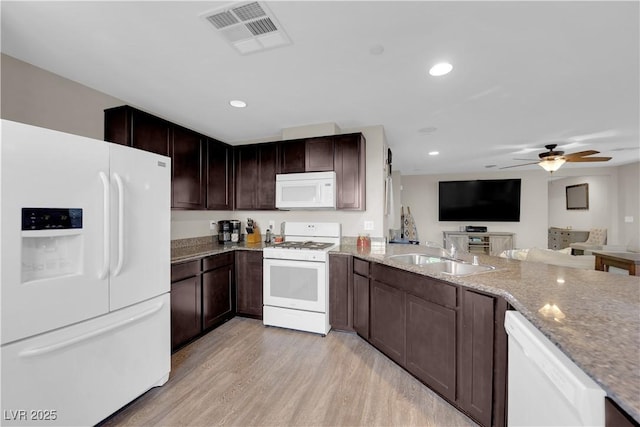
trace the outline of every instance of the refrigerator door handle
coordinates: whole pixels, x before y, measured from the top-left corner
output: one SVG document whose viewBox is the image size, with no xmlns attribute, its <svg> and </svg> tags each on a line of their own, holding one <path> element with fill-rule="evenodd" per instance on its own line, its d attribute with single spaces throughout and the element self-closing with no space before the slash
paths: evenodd
<svg viewBox="0 0 640 427">
<path fill-rule="evenodd" d="M 118 276 L 122 269 L 124 261 L 124 187 L 123 182 L 120 176 L 116 173 L 113 173 L 114 178 L 118 192 L 118 257 L 116 266 L 112 276 Z"/>
<path fill-rule="evenodd" d="M 103 213 L 104 217 L 103 232 L 103 265 L 101 270 L 98 275 L 98 279 L 104 279 L 108 276 L 110 261 L 110 186 L 108 176 L 100 170 L 99 175 L 103 185 Z"/>
<path fill-rule="evenodd" d="M 52 344 L 24 350 L 19 353 L 19 357 L 34 357 L 46 354 L 75 344 L 92 338 L 101 335 L 105 334 L 116 329 L 124 327 L 148 317 L 161 310 L 164 305 L 164 302 L 159 302 L 152 307 L 139 313 L 114 323 L 66 340 Z"/>
</svg>

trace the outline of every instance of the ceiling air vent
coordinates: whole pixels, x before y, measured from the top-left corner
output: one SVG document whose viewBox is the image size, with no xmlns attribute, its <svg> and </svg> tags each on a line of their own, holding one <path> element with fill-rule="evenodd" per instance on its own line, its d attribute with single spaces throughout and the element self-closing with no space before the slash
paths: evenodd
<svg viewBox="0 0 640 427">
<path fill-rule="evenodd" d="M 273 14 L 268 9 L 264 3 L 258 2 L 251 2 L 247 3 L 234 3 L 223 8 L 208 12 L 201 15 L 206 21 L 215 27 L 216 32 L 222 36 L 241 54 L 255 53 L 263 50 L 292 44 L 290 40 Z"/>
</svg>

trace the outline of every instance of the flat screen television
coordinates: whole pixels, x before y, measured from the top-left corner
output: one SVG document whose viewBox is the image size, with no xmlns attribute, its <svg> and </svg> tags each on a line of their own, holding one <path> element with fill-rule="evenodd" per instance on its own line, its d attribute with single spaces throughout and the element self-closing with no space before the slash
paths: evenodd
<svg viewBox="0 0 640 427">
<path fill-rule="evenodd" d="M 439 221 L 465 221 L 520 222 L 521 179 L 501 179 L 497 180 L 439 181 Z"/>
</svg>

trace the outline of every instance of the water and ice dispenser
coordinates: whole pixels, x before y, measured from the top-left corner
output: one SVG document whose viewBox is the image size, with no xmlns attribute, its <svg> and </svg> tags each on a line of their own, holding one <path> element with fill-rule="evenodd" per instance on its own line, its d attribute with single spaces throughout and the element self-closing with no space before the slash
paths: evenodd
<svg viewBox="0 0 640 427">
<path fill-rule="evenodd" d="M 83 234 L 83 210 L 78 208 L 22 208 L 22 220 L 21 275 L 22 283 L 68 275 L 82 274 Z"/>
</svg>

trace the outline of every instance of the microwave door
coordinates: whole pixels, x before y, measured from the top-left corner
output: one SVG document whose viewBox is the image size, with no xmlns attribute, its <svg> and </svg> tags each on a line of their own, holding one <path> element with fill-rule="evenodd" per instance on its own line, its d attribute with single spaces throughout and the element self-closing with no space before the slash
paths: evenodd
<svg viewBox="0 0 640 427">
<path fill-rule="evenodd" d="M 315 182 L 308 181 L 310 182 L 285 182 L 281 183 L 278 189 L 280 194 L 277 195 L 278 207 L 287 208 L 305 208 L 317 206 L 320 200 L 319 185 Z"/>
</svg>

